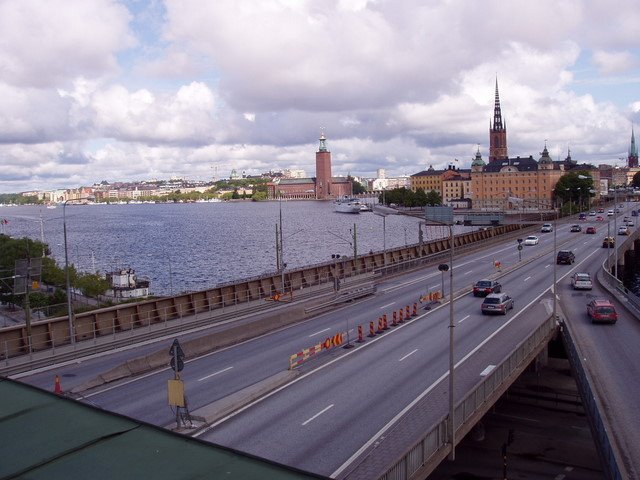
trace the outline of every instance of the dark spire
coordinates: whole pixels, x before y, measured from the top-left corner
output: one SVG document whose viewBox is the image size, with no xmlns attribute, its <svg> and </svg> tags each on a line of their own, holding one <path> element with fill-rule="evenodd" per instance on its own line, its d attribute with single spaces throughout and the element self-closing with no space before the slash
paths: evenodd
<svg viewBox="0 0 640 480">
<path fill-rule="evenodd" d="M 638 150 L 635 141 L 634 130 L 632 124 L 632 134 L 631 141 L 628 158 L 628 167 L 633 168 L 638 167 L 639 160 L 638 155 Z"/>
<path fill-rule="evenodd" d="M 327 152 L 326 139 L 324 132 L 324 127 L 322 127 L 321 130 L 321 134 L 319 140 L 320 144 L 319 145 L 319 152 Z"/>
<path fill-rule="evenodd" d="M 494 113 L 493 126 L 493 131 L 502 131 L 506 128 L 506 123 L 503 125 L 499 95 L 498 84 L 497 78 L 496 76 L 495 93 Z"/>
</svg>

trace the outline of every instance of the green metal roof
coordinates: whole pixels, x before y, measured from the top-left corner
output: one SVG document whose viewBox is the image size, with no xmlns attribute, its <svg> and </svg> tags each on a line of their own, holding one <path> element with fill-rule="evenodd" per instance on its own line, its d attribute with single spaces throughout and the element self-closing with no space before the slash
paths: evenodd
<svg viewBox="0 0 640 480">
<path fill-rule="evenodd" d="M 8 379 L 0 378 L 0 436 L 3 440 L 0 479 L 22 479 L 39 480 L 63 478 L 90 478 L 94 480 L 122 480 L 147 478 L 172 480 L 216 478 L 243 479 L 309 479 L 326 478 L 278 464 L 223 447 L 181 435 L 115 414 Z"/>
</svg>

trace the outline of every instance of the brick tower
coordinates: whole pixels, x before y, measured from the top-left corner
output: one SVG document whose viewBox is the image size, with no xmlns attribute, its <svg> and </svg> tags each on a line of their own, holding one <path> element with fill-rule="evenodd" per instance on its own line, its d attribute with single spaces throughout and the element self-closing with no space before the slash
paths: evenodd
<svg viewBox="0 0 640 480">
<path fill-rule="evenodd" d="M 319 148 L 316 154 L 316 180 L 315 187 L 316 199 L 325 199 L 330 197 L 332 193 L 331 190 L 332 175 L 331 170 L 331 153 L 327 150 L 325 134 L 323 130 L 319 139 Z"/>
<path fill-rule="evenodd" d="M 490 136 L 489 163 L 491 163 L 508 158 L 507 145 L 507 138 L 506 121 L 503 122 L 502 117 L 498 89 L 498 83 L 496 77 L 495 94 L 494 115 L 493 122 L 490 121 Z"/>
</svg>

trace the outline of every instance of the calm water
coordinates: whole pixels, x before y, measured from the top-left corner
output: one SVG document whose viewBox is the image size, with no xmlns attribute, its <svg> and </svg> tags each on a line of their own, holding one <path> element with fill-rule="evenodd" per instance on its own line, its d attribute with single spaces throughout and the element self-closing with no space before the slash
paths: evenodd
<svg viewBox="0 0 640 480">
<path fill-rule="evenodd" d="M 123 267 L 132 267 L 138 275 L 151 279 L 151 292 L 158 295 L 206 289 L 218 284 L 274 272 L 276 267 L 275 229 L 282 209 L 284 245 L 284 261 L 292 268 L 329 261 L 332 254 L 353 256 L 350 233 L 356 223 L 358 254 L 384 250 L 383 218 L 370 212 L 354 215 L 334 213 L 331 202 L 301 201 L 283 202 L 240 202 L 172 204 L 92 205 L 86 206 L 66 205 L 66 217 L 69 261 L 82 271 L 98 270 L 102 273 Z M 49 244 L 54 258 L 60 266 L 64 266 L 63 208 L 48 209 L 44 207 L 0 207 L 0 218 L 9 220 L 1 232 L 17 238 L 26 237 L 41 240 L 41 225 L 45 244 Z M 418 242 L 418 219 L 392 214 L 386 217 L 386 248 L 393 248 Z M 424 241 L 448 235 L 444 227 L 429 227 L 424 236 Z M 464 231 L 467 227 L 456 227 L 457 231 Z"/>
</svg>

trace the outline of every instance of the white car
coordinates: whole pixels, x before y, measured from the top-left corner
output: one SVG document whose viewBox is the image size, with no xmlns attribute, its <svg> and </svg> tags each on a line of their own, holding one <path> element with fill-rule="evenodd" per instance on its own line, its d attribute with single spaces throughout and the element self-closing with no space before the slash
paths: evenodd
<svg viewBox="0 0 640 480">
<path fill-rule="evenodd" d="M 577 290 L 578 289 L 583 289 L 592 290 L 592 282 L 589 273 L 582 273 L 578 272 L 573 274 L 571 278 L 571 282 L 573 289 Z"/>
<path fill-rule="evenodd" d="M 596 211 L 590 211 L 589 214 L 589 216 L 596 216 Z"/>
<path fill-rule="evenodd" d="M 612 210 L 608 210 L 607 215 L 608 216 L 612 216 L 614 215 L 614 211 Z"/>
<path fill-rule="evenodd" d="M 628 220 L 624 220 L 626 221 L 624 222 L 626 225 L 626 226 L 630 227 L 634 226 L 634 224 L 633 220 L 629 219 Z"/>
<path fill-rule="evenodd" d="M 528 236 L 524 241 L 524 245 L 537 245 L 539 242 L 539 238 L 536 236 Z"/>
<path fill-rule="evenodd" d="M 548 223 L 546 223 L 542 225 L 541 230 L 542 233 L 546 233 L 551 232 L 553 231 L 553 227 L 552 224 Z"/>
</svg>

